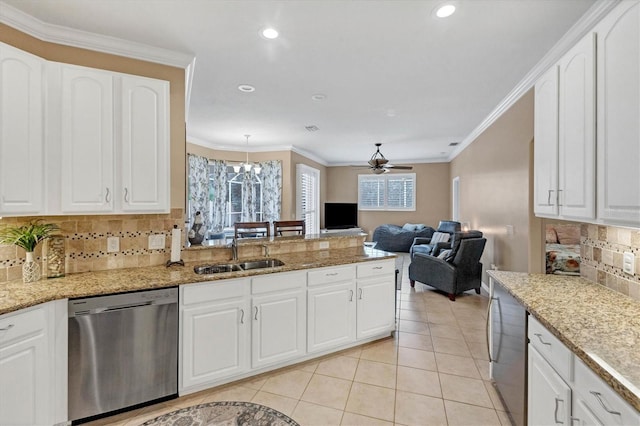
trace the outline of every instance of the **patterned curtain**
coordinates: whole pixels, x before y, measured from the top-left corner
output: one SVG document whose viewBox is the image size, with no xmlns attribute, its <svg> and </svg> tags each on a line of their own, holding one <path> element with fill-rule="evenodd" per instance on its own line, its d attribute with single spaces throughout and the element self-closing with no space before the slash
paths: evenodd
<svg viewBox="0 0 640 426">
<path fill-rule="evenodd" d="M 209 160 L 207 158 L 191 154 L 188 154 L 188 180 L 189 192 L 188 196 L 189 202 L 189 215 L 191 222 L 195 216 L 196 212 L 200 211 L 203 218 L 203 222 L 206 230 L 210 228 L 209 203 L 209 196 L 210 192 L 209 185 L 209 169 L 208 164 Z"/>
<path fill-rule="evenodd" d="M 227 183 L 227 164 L 221 160 L 211 160 L 209 165 L 212 179 L 210 182 L 210 199 L 212 200 L 211 225 L 211 230 L 217 233 L 222 231 L 225 225 L 227 210 L 227 196 L 228 192 Z"/>
<path fill-rule="evenodd" d="M 262 179 L 263 205 L 262 209 L 263 213 L 263 220 L 268 221 L 280 220 L 281 210 L 282 182 L 282 162 L 279 160 L 272 160 L 261 163 L 262 169 L 260 175 Z"/>
<path fill-rule="evenodd" d="M 241 222 L 251 222 L 256 221 L 256 211 L 254 201 L 256 198 L 256 194 L 254 182 L 256 182 L 256 176 L 253 168 L 248 172 L 243 172 L 242 189 L 242 213 Z"/>
</svg>

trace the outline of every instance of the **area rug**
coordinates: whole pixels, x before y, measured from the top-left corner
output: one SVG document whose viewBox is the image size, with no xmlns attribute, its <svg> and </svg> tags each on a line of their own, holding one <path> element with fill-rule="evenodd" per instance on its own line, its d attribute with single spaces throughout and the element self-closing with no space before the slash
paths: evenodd
<svg viewBox="0 0 640 426">
<path fill-rule="evenodd" d="M 249 402 L 223 401 L 202 404 L 177 410 L 160 416 L 146 422 L 141 426 L 258 426 L 300 426 L 297 422 L 280 412 L 265 406 Z"/>
</svg>

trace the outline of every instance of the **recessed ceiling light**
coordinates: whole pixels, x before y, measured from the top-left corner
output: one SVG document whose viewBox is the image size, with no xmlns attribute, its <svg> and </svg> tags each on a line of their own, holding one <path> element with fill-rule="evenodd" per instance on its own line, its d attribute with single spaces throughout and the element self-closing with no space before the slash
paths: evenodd
<svg viewBox="0 0 640 426">
<path fill-rule="evenodd" d="M 264 38 L 269 39 L 274 39 L 278 38 L 279 34 L 277 30 L 273 28 L 269 27 L 264 29 L 263 29 L 261 33 Z"/>
<path fill-rule="evenodd" d="M 435 11 L 435 16 L 439 18 L 445 18 L 450 16 L 455 12 L 456 8 L 455 4 L 448 3 L 447 4 L 443 4 L 438 6 Z"/>
<path fill-rule="evenodd" d="M 254 92 L 255 91 L 255 87 L 247 84 L 242 84 L 238 86 L 238 90 L 239 90 L 246 93 Z"/>
<path fill-rule="evenodd" d="M 393 109 L 388 109 L 386 113 L 387 116 L 390 117 L 395 117 L 396 115 L 396 111 Z"/>
<path fill-rule="evenodd" d="M 326 95 L 325 94 L 317 93 L 319 94 L 314 94 L 311 96 L 312 100 L 317 101 L 322 101 L 326 99 Z"/>
</svg>

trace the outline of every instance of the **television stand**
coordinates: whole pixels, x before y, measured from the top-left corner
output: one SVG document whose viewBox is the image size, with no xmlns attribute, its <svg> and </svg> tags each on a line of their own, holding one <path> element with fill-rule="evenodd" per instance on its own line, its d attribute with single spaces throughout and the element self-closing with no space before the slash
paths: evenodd
<svg viewBox="0 0 640 426">
<path fill-rule="evenodd" d="M 364 232 L 361 228 L 357 227 L 353 227 L 355 228 L 332 229 L 324 229 L 320 230 L 321 234 L 342 234 L 346 235 L 359 234 Z"/>
</svg>

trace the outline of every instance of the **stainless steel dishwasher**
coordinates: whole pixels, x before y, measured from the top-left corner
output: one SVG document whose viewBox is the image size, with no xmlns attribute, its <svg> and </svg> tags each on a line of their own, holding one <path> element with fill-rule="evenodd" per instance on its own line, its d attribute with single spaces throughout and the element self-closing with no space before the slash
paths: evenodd
<svg viewBox="0 0 640 426">
<path fill-rule="evenodd" d="M 70 300 L 68 306 L 69 324 L 68 345 L 68 395 L 69 421 L 83 420 L 160 399 L 167 399 L 177 396 L 178 348 L 178 288 L 163 289 Z"/>
</svg>

